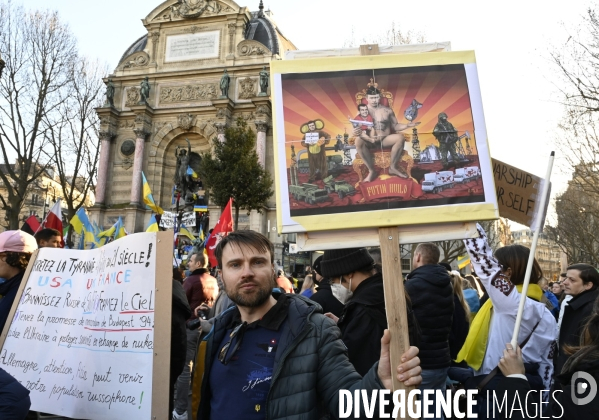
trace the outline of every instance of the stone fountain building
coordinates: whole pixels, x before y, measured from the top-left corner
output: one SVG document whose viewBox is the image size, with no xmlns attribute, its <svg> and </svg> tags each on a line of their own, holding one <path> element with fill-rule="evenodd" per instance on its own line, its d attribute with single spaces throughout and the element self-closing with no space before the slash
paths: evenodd
<svg viewBox="0 0 599 420">
<path fill-rule="evenodd" d="M 274 175 L 271 123 L 271 104 L 269 96 L 259 96 L 259 71 L 272 60 L 281 59 L 285 51 L 296 49 L 292 42 L 285 38 L 274 21 L 270 11 L 264 11 L 261 1 L 258 11 L 252 12 L 230 0 L 167 0 L 150 12 L 142 22 L 147 32 L 125 51 L 116 69 L 105 81 L 113 86 L 113 97 L 97 110 L 101 122 L 100 129 L 101 151 L 96 192 L 96 205 L 90 210 L 91 216 L 100 226 L 109 227 L 121 215 L 129 232 L 143 231 L 151 215 L 142 202 L 141 170 L 145 173 L 155 199 L 164 210 L 171 209 L 171 195 L 176 164 L 175 152 L 178 146 L 186 146 L 186 137 L 191 143 L 192 151 L 200 153 L 210 149 L 211 139 L 217 136 L 224 140 L 224 129 L 242 117 L 257 131 L 257 151 L 261 162 Z M 282 242 L 272 230 L 275 225 L 275 199 L 273 195 L 263 215 L 253 212 L 249 217 L 240 213 L 240 228 L 248 228 L 265 233 L 271 225 L 270 239 L 274 242 Z M 228 97 L 221 98 L 220 80 L 225 68 L 230 76 Z M 141 100 L 140 84 L 147 77 L 150 87 L 147 103 Z M 210 226 L 215 225 L 221 210 L 210 202 Z"/>
</svg>

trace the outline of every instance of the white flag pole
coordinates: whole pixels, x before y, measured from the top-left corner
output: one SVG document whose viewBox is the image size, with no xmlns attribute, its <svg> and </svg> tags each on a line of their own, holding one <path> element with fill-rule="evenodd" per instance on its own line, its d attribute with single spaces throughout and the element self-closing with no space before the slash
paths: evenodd
<svg viewBox="0 0 599 420">
<path fill-rule="evenodd" d="M 548 193 L 550 184 L 550 180 L 555 153 L 552 150 L 547 167 L 547 172 L 545 177 L 539 204 L 538 211 L 534 220 L 532 228 L 534 232 L 528 261 L 518 310 L 515 324 L 511 342 L 512 348 L 515 349 L 518 344 L 518 337 L 522 319 L 528 289 L 530 281 L 539 234 L 543 227 L 542 225 L 545 218 L 545 211 Z"/>
</svg>

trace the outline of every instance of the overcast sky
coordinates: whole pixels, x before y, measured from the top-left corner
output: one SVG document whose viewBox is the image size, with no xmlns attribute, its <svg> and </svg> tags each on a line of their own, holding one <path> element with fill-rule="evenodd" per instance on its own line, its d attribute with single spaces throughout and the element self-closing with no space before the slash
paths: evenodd
<svg viewBox="0 0 599 420">
<path fill-rule="evenodd" d="M 558 80 L 556 71 L 549 61 L 549 51 L 565 42 L 569 35 L 581 22 L 589 1 L 577 0 L 550 4 L 537 0 L 490 2 L 455 0 L 401 1 L 393 0 L 371 0 L 366 2 L 353 0 L 265 0 L 265 8 L 271 10 L 280 29 L 299 49 L 339 48 L 350 38 L 353 29 L 357 38 L 384 33 L 394 21 L 404 30 L 422 31 L 428 41 L 450 41 L 454 50 L 472 50 L 476 52 L 485 116 L 492 157 L 544 177 L 547 159 L 558 137 L 556 126 L 562 114 L 555 84 Z M 127 47 L 146 32 L 140 21 L 161 2 L 154 0 L 104 0 L 99 2 L 66 0 L 24 0 L 26 7 L 57 9 L 64 21 L 68 22 L 79 41 L 81 52 L 106 61 L 113 69 Z M 567 176 L 558 172 L 554 176 L 554 193 L 564 188 Z M 257 11 L 259 0 L 238 4 Z"/>
</svg>

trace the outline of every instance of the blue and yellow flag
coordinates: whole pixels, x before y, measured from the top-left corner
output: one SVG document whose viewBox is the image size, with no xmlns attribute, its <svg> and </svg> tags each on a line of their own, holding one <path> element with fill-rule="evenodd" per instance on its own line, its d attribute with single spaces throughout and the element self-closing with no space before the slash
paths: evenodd
<svg viewBox="0 0 599 420">
<path fill-rule="evenodd" d="M 149 223 L 146 229 L 146 232 L 158 232 L 159 230 L 159 228 L 155 215 L 152 215 L 150 219 Z"/>
<path fill-rule="evenodd" d="M 163 209 L 155 203 L 149 185 L 145 176 L 142 171 L 143 191 L 143 200 L 147 207 L 153 211 L 158 214 L 163 214 Z"/>
<path fill-rule="evenodd" d="M 82 206 L 76 213 L 74 217 L 71 219 L 70 223 L 73 227 L 75 232 L 81 235 L 81 240 L 80 249 L 84 249 L 84 244 L 85 242 L 94 244 L 95 246 L 99 246 L 98 240 L 96 236 L 96 229 L 90 221 L 84 208 Z"/>
<path fill-rule="evenodd" d="M 125 236 L 128 234 L 126 231 L 121 217 L 119 215 L 119 218 L 115 224 L 108 229 L 98 234 L 98 238 L 105 238 L 101 241 L 101 245 L 106 244 L 111 236 L 115 240 Z"/>
<path fill-rule="evenodd" d="M 124 227 L 124 225 L 121 217 L 119 215 L 119 218 L 116 225 L 114 237 L 115 240 L 119 239 L 125 236 L 128 234 Z"/>
<path fill-rule="evenodd" d="M 457 262 L 460 270 L 467 266 L 469 263 L 470 265 L 470 258 L 468 254 L 465 255 L 459 256 L 458 257 Z"/>
<path fill-rule="evenodd" d="M 79 233 L 80 234 L 84 227 L 84 224 L 88 224 L 90 223 L 86 213 L 83 207 L 81 207 L 76 213 L 70 221 L 70 223 L 73 227 L 75 232 Z"/>
<path fill-rule="evenodd" d="M 187 175 L 189 175 L 193 178 L 198 178 L 198 174 L 188 165 L 187 171 Z"/>
<path fill-rule="evenodd" d="M 207 212 L 208 210 L 206 205 L 194 205 L 194 211 L 197 212 Z"/>
<path fill-rule="evenodd" d="M 183 224 L 182 223 L 179 231 L 179 235 L 185 236 L 194 241 L 196 240 L 196 238 L 190 230 Z"/>
</svg>

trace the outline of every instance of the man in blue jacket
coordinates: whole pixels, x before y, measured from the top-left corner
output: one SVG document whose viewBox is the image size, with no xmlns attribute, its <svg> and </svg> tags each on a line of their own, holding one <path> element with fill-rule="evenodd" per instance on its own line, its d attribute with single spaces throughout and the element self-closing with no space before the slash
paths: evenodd
<svg viewBox="0 0 599 420">
<path fill-rule="evenodd" d="M 251 231 L 237 231 L 231 233 L 218 244 L 215 252 L 226 293 L 236 305 L 215 319 L 214 327 L 208 338 L 201 401 L 197 419 L 204 420 L 219 418 L 244 419 L 320 419 L 322 414 L 329 412 L 339 414 L 339 390 L 365 389 L 369 391 L 392 388 L 392 372 L 389 356 L 390 333 L 386 332 L 383 337 L 380 360 L 362 378 L 349 362 L 346 349 L 341 340 L 340 332 L 334 322 L 323 315 L 319 305 L 297 295 L 271 293 L 275 286 L 274 249 L 272 243 L 261 234 Z M 398 379 L 408 385 L 418 385 L 421 379 L 417 347 L 411 347 L 402 357 L 403 363 L 397 367 Z"/>
</svg>

